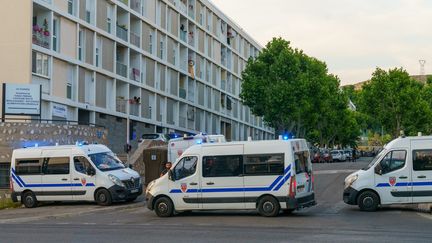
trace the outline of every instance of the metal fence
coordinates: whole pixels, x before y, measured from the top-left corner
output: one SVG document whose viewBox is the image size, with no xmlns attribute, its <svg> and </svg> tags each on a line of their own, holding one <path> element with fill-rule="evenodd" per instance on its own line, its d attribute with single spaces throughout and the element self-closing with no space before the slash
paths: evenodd
<svg viewBox="0 0 432 243">
<path fill-rule="evenodd" d="M 0 189 L 5 189 L 9 188 L 9 184 L 10 170 L 10 164 L 8 163 L 0 163 Z"/>
</svg>

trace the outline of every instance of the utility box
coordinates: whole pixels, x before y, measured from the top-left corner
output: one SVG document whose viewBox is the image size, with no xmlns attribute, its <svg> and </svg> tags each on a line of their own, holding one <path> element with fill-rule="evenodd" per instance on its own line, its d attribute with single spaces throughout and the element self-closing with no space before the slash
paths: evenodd
<svg viewBox="0 0 432 243">
<path fill-rule="evenodd" d="M 154 147 L 148 148 L 143 151 L 143 162 L 145 166 L 145 186 L 153 180 L 159 178 L 161 173 L 164 168 L 167 161 L 167 146 L 157 146 L 159 147 Z"/>
</svg>

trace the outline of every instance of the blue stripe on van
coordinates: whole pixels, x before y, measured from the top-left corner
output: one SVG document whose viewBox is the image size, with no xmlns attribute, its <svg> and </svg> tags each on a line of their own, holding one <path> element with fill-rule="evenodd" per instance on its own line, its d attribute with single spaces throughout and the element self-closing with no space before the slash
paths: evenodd
<svg viewBox="0 0 432 243">
<path fill-rule="evenodd" d="M 255 187 L 247 188 L 243 187 L 239 188 L 211 188 L 193 189 L 189 189 L 185 192 L 187 193 L 206 193 L 227 192 L 258 192 L 271 191 L 275 191 L 279 190 L 282 185 L 290 178 L 291 174 L 290 172 L 291 168 L 291 164 L 284 169 L 284 176 L 281 175 L 276 178 L 268 187 Z M 181 193 L 183 192 L 179 189 L 173 189 L 169 192 L 172 193 Z M 279 185 L 275 188 L 274 188 L 277 184 Z M 284 178 L 282 181 L 280 179 Z"/>
<path fill-rule="evenodd" d="M 24 182 L 20 176 L 16 175 L 16 173 L 14 169 L 11 169 L 11 174 L 12 176 L 20 187 L 31 187 L 35 188 L 46 187 L 82 187 L 85 185 L 83 185 L 79 183 L 72 183 L 54 184 L 27 184 Z M 96 185 L 93 183 L 87 183 L 85 186 L 86 187 L 93 187 Z"/>
<path fill-rule="evenodd" d="M 428 181 L 430 182 L 401 182 L 397 183 L 394 185 L 395 187 L 412 186 L 432 186 L 432 182 Z M 388 183 L 380 183 L 375 186 L 377 187 L 390 187 L 392 186 Z"/>
</svg>

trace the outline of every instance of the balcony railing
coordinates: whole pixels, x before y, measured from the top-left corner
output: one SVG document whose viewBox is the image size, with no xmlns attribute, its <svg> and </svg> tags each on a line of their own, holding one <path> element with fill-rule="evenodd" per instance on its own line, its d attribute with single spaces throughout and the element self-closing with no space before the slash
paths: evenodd
<svg viewBox="0 0 432 243">
<path fill-rule="evenodd" d="M 187 31 L 180 30 L 180 38 L 183 42 L 187 43 Z"/>
<path fill-rule="evenodd" d="M 119 112 L 126 113 L 126 101 L 123 96 L 122 98 L 121 96 L 120 98 L 120 96 L 116 98 L 116 111 Z"/>
<path fill-rule="evenodd" d="M 140 105 L 138 104 L 130 104 L 130 115 L 137 116 L 139 116 Z"/>
<path fill-rule="evenodd" d="M 130 40 L 131 44 L 136 45 L 134 46 L 140 47 L 140 36 L 138 34 L 134 33 L 131 30 L 130 35 Z"/>
<path fill-rule="evenodd" d="M 124 77 L 127 77 L 127 65 L 124 64 L 119 62 L 116 62 L 116 72 L 119 76 L 120 75 Z"/>
<path fill-rule="evenodd" d="M 38 45 L 45 48 L 50 48 L 50 38 L 51 36 L 49 31 L 44 31 L 41 29 L 35 30 L 35 26 L 33 31 L 32 38 L 32 43 L 36 45 Z"/>
<path fill-rule="evenodd" d="M 187 118 L 185 117 L 180 116 L 179 119 L 179 123 L 180 127 L 182 127 L 186 128 Z"/>
<path fill-rule="evenodd" d="M 117 29 L 116 31 L 117 37 L 118 37 L 124 40 L 125 41 L 127 41 L 127 31 L 128 31 L 125 27 L 117 25 Z"/>
<path fill-rule="evenodd" d="M 139 82 L 140 80 L 141 73 L 139 69 L 135 68 L 131 68 L 130 79 L 134 80 L 135 81 Z"/>
<path fill-rule="evenodd" d="M 185 4 L 180 1 L 175 1 L 178 2 L 178 7 L 181 12 L 185 15 L 187 15 L 187 8 Z"/>
</svg>

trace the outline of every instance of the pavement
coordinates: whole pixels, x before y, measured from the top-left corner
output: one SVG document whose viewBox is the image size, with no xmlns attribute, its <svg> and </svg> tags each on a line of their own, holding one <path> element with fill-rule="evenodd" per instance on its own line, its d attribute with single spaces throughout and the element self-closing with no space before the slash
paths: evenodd
<svg viewBox="0 0 432 243">
<path fill-rule="evenodd" d="M 272 218 L 261 217 L 254 211 L 212 211 L 183 213 L 170 218 L 160 218 L 146 208 L 142 198 L 131 204 L 119 204 L 109 207 L 102 207 L 89 203 L 49 204 L 33 209 L 20 208 L 0 211 L 0 242 L 165 242 L 288 242 L 432 242 L 432 215 L 420 212 L 413 207 L 387 207 L 371 213 L 359 211 L 358 207 L 347 205 L 342 201 L 343 181 L 348 174 L 368 164 L 368 158 L 355 163 L 314 164 L 315 178 L 315 188 L 318 205 L 289 215 L 282 214 L 278 217 Z"/>
</svg>

